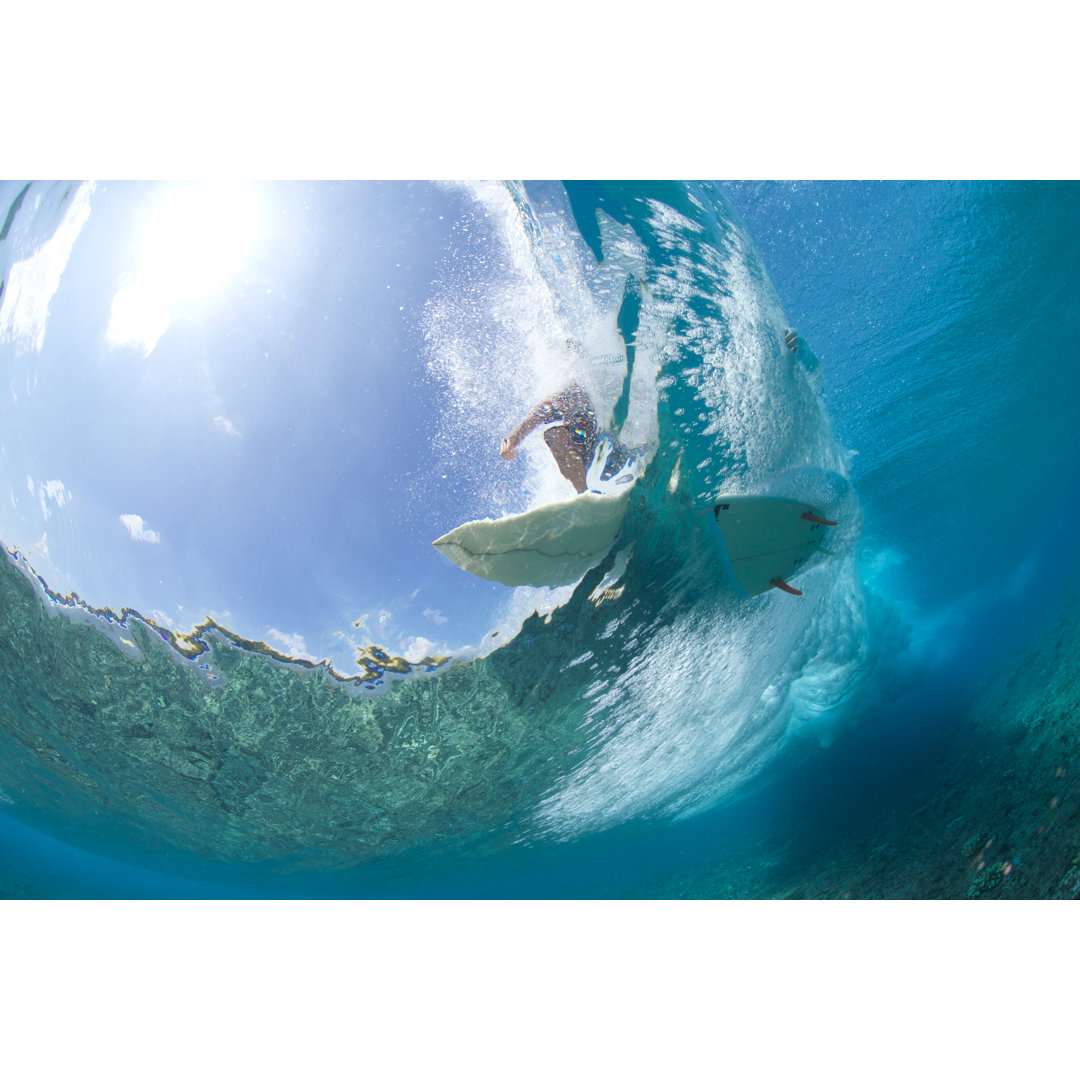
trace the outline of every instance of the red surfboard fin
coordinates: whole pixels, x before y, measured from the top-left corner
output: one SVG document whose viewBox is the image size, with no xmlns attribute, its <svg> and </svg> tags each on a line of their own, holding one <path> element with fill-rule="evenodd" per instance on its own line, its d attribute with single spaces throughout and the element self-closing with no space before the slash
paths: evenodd
<svg viewBox="0 0 1080 1080">
<path fill-rule="evenodd" d="M 796 589 L 791 586 L 780 578 L 775 578 L 770 581 L 770 585 L 792 595 L 799 596 L 803 595 L 802 591 Z"/>
</svg>

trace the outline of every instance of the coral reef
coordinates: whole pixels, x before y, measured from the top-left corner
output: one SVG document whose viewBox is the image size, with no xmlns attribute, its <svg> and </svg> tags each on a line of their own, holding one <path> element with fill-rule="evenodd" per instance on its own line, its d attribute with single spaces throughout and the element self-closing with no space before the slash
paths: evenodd
<svg viewBox="0 0 1080 1080">
<path fill-rule="evenodd" d="M 1015 663 L 991 676 L 946 725 L 920 733 L 897 731 L 894 742 L 908 751 L 902 766 L 893 760 L 897 753 L 882 741 L 879 756 L 853 755 L 847 774 L 837 765 L 831 778 L 796 807 L 765 810 L 717 855 L 681 871 L 676 878 L 647 877 L 635 888 L 616 895 L 637 897 L 855 899 L 1080 899 L 1080 715 L 1080 594 L 1074 584 Z M 827 762 L 848 754 L 842 739 L 808 766 L 806 773 L 821 774 Z M 780 776 L 777 787 L 791 784 L 790 776 Z"/>
<path fill-rule="evenodd" d="M 5 687 L 0 707 L 0 786 L 9 812 L 37 828 L 63 822 L 66 837 L 103 851 L 184 852 L 221 864 L 334 870 L 424 845 L 434 846 L 496 830 L 542 796 L 574 753 L 585 708 L 571 688 L 538 684 L 534 674 L 543 640 L 530 641 L 531 662 L 522 664 L 513 648 L 430 675 L 401 680 L 375 696 L 345 686 L 323 670 L 302 671 L 217 635 L 208 636 L 204 656 L 216 674 L 212 681 L 137 620 L 127 628 L 140 656 L 134 660 L 95 628 L 48 610 L 13 563 L 0 557 L 0 684 Z"/>
</svg>

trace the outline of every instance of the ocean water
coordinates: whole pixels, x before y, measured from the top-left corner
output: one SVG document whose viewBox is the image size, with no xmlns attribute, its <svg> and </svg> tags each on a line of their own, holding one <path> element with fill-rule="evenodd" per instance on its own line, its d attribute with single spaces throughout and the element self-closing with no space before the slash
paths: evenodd
<svg viewBox="0 0 1080 1080">
<path fill-rule="evenodd" d="M 248 205 L 230 188 L 182 205 L 147 185 L 6 185 L 0 337 L 11 390 L 1 409 L 1 514 L 0 893 L 17 897 L 1032 897 L 1072 895 L 1080 836 L 1073 665 L 1078 577 L 1077 270 L 1079 187 L 1068 183 L 570 183 L 271 186 L 256 191 L 249 238 L 228 233 Z M 538 399 L 573 378 L 587 387 L 607 428 L 647 452 L 616 547 L 575 588 L 511 590 L 467 577 L 433 552 L 429 541 L 462 520 L 532 507 L 570 493 L 541 447 L 502 463 L 497 442 Z M 718 496 L 748 492 L 800 497 L 840 524 L 795 583 L 804 596 L 740 594 L 709 518 Z"/>
</svg>

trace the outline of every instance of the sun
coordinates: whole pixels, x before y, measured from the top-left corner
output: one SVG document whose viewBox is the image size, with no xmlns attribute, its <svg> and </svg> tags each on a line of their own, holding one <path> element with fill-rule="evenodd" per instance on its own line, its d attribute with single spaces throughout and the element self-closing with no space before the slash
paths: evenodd
<svg viewBox="0 0 1080 1080">
<path fill-rule="evenodd" d="M 151 211 L 139 241 L 136 277 L 120 286 L 113 299 L 107 336 L 110 345 L 132 345 L 148 356 L 170 324 L 175 307 L 211 297 L 237 272 L 261 229 L 259 200 L 251 185 L 236 183 L 199 183 L 174 187 L 165 192 Z"/>
<path fill-rule="evenodd" d="M 186 185 L 170 191 L 162 198 L 146 224 L 141 245 L 141 281 L 169 303 L 204 296 L 218 288 L 238 267 L 258 232 L 259 217 L 256 196 L 249 185 L 227 183 Z"/>
</svg>

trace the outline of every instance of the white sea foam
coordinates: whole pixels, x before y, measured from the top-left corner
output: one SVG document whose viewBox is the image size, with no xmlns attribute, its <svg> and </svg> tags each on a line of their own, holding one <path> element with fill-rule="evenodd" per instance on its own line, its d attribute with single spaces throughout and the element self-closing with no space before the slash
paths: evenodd
<svg viewBox="0 0 1080 1080">
<path fill-rule="evenodd" d="M 60 217 L 54 232 L 24 257 L 13 262 L 7 271 L 7 280 L 0 308 L 0 342 L 13 342 L 19 351 L 40 351 L 44 342 L 49 306 L 58 288 L 73 247 L 90 213 L 90 198 L 94 184 L 80 184 L 72 191 L 72 185 L 54 185 L 35 208 L 34 217 L 44 223 L 52 212 Z M 26 214 L 28 210 L 24 208 L 19 213 Z"/>
<path fill-rule="evenodd" d="M 471 495 L 462 517 L 497 517 L 566 498 L 572 492 L 537 432 L 523 442 L 513 465 L 498 459 L 498 444 L 538 402 L 575 381 L 589 393 L 602 426 L 608 426 L 626 375 L 626 350 L 616 322 L 629 276 L 644 276 L 644 249 L 632 231 L 599 214 L 605 264 L 599 266 L 575 229 L 567 228 L 569 209 L 551 193 L 552 205 L 537 210 L 521 187 L 499 184 L 474 184 L 466 188 L 495 234 L 494 254 L 478 265 L 448 264 L 437 298 L 426 307 L 424 322 L 429 371 L 446 391 L 441 430 L 435 438 L 436 452 L 450 461 L 459 485 L 471 477 Z M 637 446 L 656 438 L 656 361 L 647 344 L 639 344 L 622 438 Z M 506 641 L 532 612 L 547 613 L 571 595 L 572 590 L 518 589 L 502 607 L 481 649 Z M 605 356 L 604 364 L 590 364 L 589 356 Z M 568 338 L 580 343 L 581 349 L 567 348 Z"/>
<path fill-rule="evenodd" d="M 642 312 L 643 337 L 666 359 L 665 380 L 681 406 L 682 457 L 674 487 L 703 502 L 724 491 L 766 493 L 806 499 L 843 523 L 829 534 L 829 555 L 818 555 L 798 582 L 806 594 L 798 600 L 775 591 L 749 601 L 700 598 L 662 629 L 640 632 L 624 668 L 594 687 L 589 716 L 590 750 L 537 807 L 534 825 L 546 835 L 566 836 L 650 815 L 695 813 L 733 793 L 792 738 L 808 735 L 828 743 L 868 663 L 866 599 L 854 564 L 862 517 L 846 475 L 847 458 L 838 447 L 814 387 L 782 345 L 786 320 L 748 242 L 735 228 L 716 237 L 661 202 L 653 202 L 649 224 L 668 257 L 652 274 L 651 293 Z"/>
</svg>

